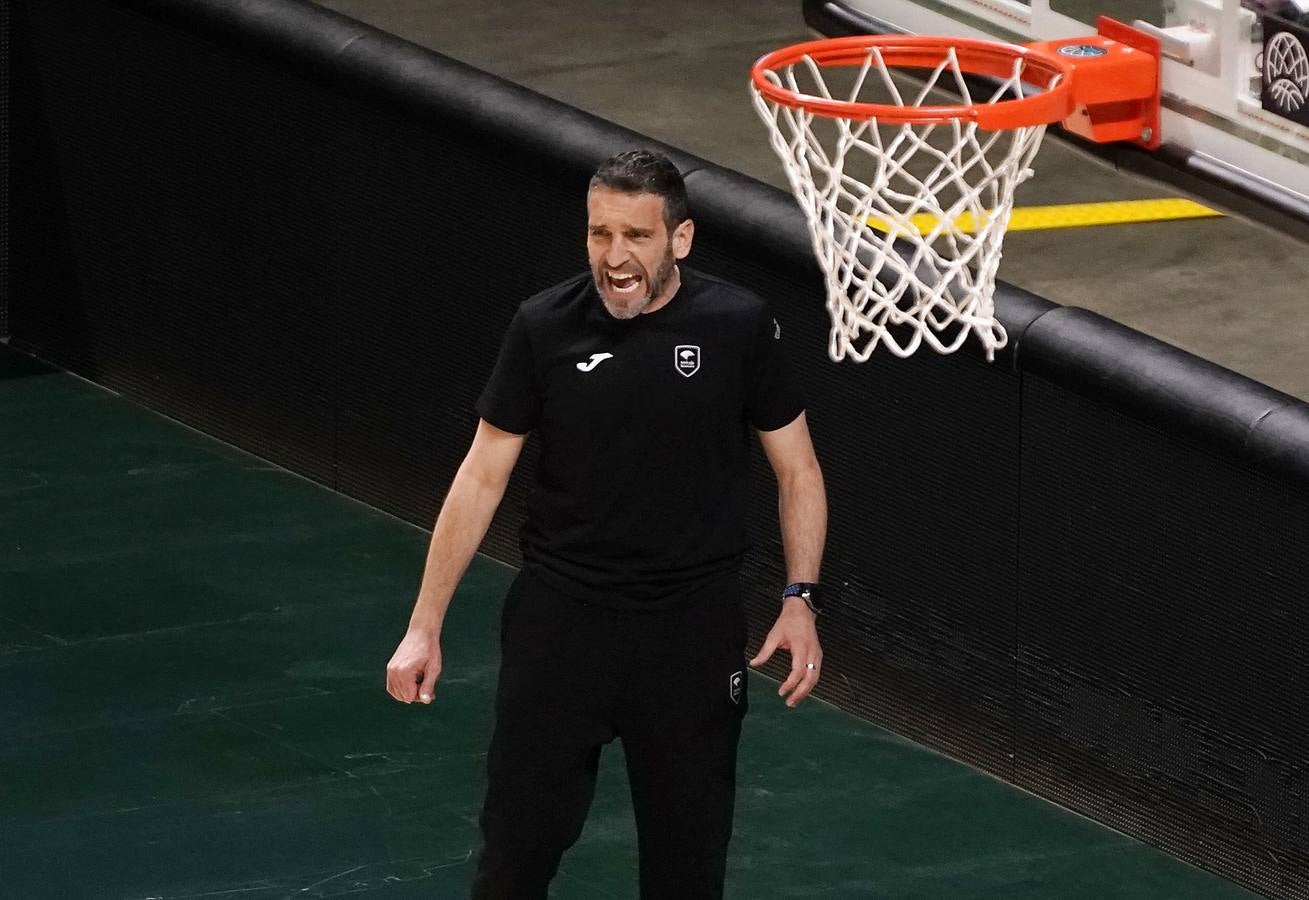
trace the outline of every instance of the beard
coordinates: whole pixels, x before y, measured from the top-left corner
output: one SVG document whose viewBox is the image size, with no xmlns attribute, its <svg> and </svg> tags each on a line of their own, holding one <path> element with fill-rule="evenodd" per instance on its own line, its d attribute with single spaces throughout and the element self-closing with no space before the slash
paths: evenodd
<svg viewBox="0 0 1309 900">
<path fill-rule="evenodd" d="M 622 305 L 616 304 L 610 297 L 606 289 L 606 278 L 603 264 L 593 267 L 592 272 L 593 280 L 598 294 L 608 313 L 616 319 L 625 320 L 632 319 L 644 312 L 654 300 L 664 292 L 673 276 L 676 263 L 670 239 L 666 247 L 664 256 L 653 276 L 648 276 L 642 266 L 640 275 L 646 285 L 646 290 L 643 294 L 628 300 Z"/>
</svg>

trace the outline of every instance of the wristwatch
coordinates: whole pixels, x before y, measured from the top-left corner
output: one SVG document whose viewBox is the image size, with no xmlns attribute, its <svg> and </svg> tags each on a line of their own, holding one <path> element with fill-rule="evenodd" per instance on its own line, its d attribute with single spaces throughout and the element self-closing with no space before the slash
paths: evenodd
<svg viewBox="0 0 1309 900">
<path fill-rule="evenodd" d="M 821 584 L 815 583 L 806 583 L 802 582 L 788 585 L 782 593 L 782 600 L 794 596 L 801 597 L 810 609 L 816 614 L 820 613 L 823 608 Z"/>
</svg>

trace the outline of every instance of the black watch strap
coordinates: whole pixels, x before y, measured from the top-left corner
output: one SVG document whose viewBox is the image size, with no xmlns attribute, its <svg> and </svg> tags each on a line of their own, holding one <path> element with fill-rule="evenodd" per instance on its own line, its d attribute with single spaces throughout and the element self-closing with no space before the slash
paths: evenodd
<svg viewBox="0 0 1309 900">
<path fill-rule="evenodd" d="M 820 613 L 823 609 L 821 584 L 800 582 L 788 585 L 783 591 L 782 596 L 783 600 L 789 597 L 796 596 L 801 597 L 812 611 L 816 614 Z"/>
</svg>

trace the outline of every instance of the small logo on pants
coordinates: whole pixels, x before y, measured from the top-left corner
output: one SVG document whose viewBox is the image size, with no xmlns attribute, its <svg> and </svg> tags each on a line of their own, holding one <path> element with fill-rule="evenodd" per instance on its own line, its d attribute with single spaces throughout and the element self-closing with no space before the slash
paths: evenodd
<svg viewBox="0 0 1309 900">
<path fill-rule="evenodd" d="M 730 676 L 729 683 L 729 695 L 732 702 L 739 705 L 743 683 L 743 671 L 737 671 Z"/>
</svg>

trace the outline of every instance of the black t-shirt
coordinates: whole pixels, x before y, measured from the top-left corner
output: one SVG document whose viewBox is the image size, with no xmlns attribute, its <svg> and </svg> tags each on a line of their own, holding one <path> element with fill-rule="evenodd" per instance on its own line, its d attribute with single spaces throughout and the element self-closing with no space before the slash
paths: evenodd
<svg viewBox="0 0 1309 900">
<path fill-rule="evenodd" d="M 681 287 L 665 307 L 629 320 L 614 319 L 604 307 L 588 272 L 525 300 L 510 323 L 494 369 L 475 409 L 493 426 L 517 434 L 538 430 L 541 453 L 521 539 L 525 567 L 561 593 L 605 606 L 651 608 L 672 602 L 678 595 L 738 569 L 749 544 L 744 523 L 750 460 L 750 426 L 768 432 L 792 423 L 805 407 L 788 365 L 778 326 L 765 302 L 744 289 L 681 266 Z"/>
</svg>

